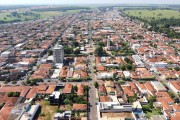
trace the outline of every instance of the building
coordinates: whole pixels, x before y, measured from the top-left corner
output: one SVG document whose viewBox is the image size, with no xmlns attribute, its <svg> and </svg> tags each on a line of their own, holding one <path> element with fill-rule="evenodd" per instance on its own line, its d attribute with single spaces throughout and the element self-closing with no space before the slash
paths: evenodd
<svg viewBox="0 0 180 120">
<path fill-rule="evenodd" d="M 172 81 L 168 82 L 168 85 L 173 92 L 178 94 L 180 91 L 180 82 L 178 81 Z"/>
<path fill-rule="evenodd" d="M 156 91 L 160 92 L 164 92 L 168 90 L 163 86 L 161 82 L 157 81 L 151 81 L 151 83 Z"/>
<path fill-rule="evenodd" d="M 64 49 L 62 45 L 56 45 L 53 50 L 53 54 L 54 62 L 57 63 L 63 63 L 64 57 Z"/>
<path fill-rule="evenodd" d="M 60 100 L 59 102 L 60 98 L 60 94 L 62 94 L 58 91 L 54 91 L 49 97 L 50 104 L 59 104 Z"/>
<path fill-rule="evenodd" d="M 129 104 L 126 104 L 122 105 L 117 102 L 99 102 L 99 108 L 100 112 L 132 112 L 133 110 L 133 106 Z"/>
<path fill-rule="evenodd" d="M 73 112 L 69 111 L 65 111 L 62 113 L 55 113 L 54 118 L 54 120 L 63 120 L 61 119 L 65 120 L 69 120 L 71 117 L 71 113 Z"/>
<path fill-rule="evenodd" d="M 40 106 L 39 105 L 38 103 L 37 105 L 35 105 L 29 106 L 29 107 L 25 113 L 24 113 L 20 119 L 21 120 L 33 120 L 35 115 L 36 115 L 37 112 Z"/>
</svg>

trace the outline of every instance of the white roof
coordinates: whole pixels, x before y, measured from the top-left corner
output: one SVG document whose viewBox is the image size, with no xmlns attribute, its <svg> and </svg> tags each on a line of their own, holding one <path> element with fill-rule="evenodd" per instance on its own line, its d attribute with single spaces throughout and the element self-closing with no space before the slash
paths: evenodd
<svg viewBox="0 0 180 120">
<path fill-rule="evenodd" d="M 160 90 L 165 91 L 168 90 L 163 86 L 161 82 L 157 81 L 151 81 L 151 83 L 154 87 L 156 89 L 159 91 L 159 90 L 162 91 Z"/>
<path fill-rule="evenodd" d="M 60 91 L 55 91 L 50 95 L 55 95 L 55 99 L 59 99 L 59 95 L 61 94 Z"/>
<path fill-rule="evenodd" d="M 60 70 L 61 69 L 55 69 L 52 76 L 50 77 L 53 78 L 57 78 L 59 76 Z"/>
</svg>

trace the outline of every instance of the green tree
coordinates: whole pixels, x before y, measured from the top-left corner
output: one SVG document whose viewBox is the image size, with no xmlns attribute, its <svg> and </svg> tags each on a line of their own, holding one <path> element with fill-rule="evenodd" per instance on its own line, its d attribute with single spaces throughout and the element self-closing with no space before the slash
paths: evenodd
<svg viewBox="0 0 180 120">
<path fill-rule="evenodd" d="M 126 68 L 129 70 L 133 70 L 131 69 L 133 68 L 131 64 L 126 64 Z"/>
<path fill-rule="evenodd" d="M 80 54 L 80 49 L 76 49 L 74 52 L 74 54 Z"/>
<path fill-rule="evenodd" d="M 173 99 L 175 97 L 174 93 L 170 91 L 168 91 L 168 93 Z"/>
<path fill-rule="evenodd" d="M 64 49 L 64 53 L 67 54 L 73 54 L 73 48 L 71 47 L 65 47 Z"/>
<path fill-rule="evenodd" d="M 120 68 L 123 72 L 125 70 L 125 66 L 123 65 L 121 65 Z"/>
<path fill-rule="evenodd" d="M 95 50 L 95 54 L 99 55 L 97 56 L 102 56 L 104 54 L 102 46 L 98 46 Z"/>
<path fill-rule="evenodd" d="M 79 90 L 78 89 L 76 84 L 74 87 L 73 85 L 73 90 L 75 91 Z"/>
<path fill-rule="evenodd" d="M 12 97 L 13 96 L 13 92 L 9 92 L 7 93 L 8 97 Z"/>
<path fill-rule="evenodd" d="M 73 45 L 74 47 L 78 47 L 79 45 L 80 44 L 76 41 L 73 41 Z"/>
<path fill-rule="evenodd" d="M 30 84 L 32 82 L 30 80 L 26 80 L 26 84 Z"/>
<path fill-rule="evenodd" d="M 85 86 L 84 87 L 84 91 L 85 93 L 89 91 L 89 86 L 87 85 Z"/>
<path fill-rule="evenodd" d="M 152 111 L 150 107 L 147 105 L 143 105 L 142 108 L 145 113 L 150 112 Z"/>
<path fill-rule="evenodd" d="M 54 53 L 53 52 L 52 50 L 48 50 L 48 56 L 50 56 Z"/>
<path fill-rule="evenodd" d="M 98 82 L 94 82 L 95 89 L 96 87 L 97 89 L 99 85 Z"/>
<path fill-rule="evenodd" d="M 180 71 L 180 67 L 176 67 L 174 68 L 176 71 Z"/>
</svg>

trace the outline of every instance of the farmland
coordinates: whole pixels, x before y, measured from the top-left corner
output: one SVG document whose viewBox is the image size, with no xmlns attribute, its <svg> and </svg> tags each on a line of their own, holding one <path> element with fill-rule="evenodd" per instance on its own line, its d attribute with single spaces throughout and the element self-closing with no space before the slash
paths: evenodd
<svg viewBox="0 0 180 120">
<path fill-rule="evenodd" d="M 180 13 L 179 11 L 171 10 L 159 10 L 161 9 L 151 10 L 143 9 L 141 10 L 126 10 L 124 11 L 126 15 L 127 14 L 129 16 L 140 17 L 138 18 L 147 19 L 157 19 L 166 18 L 168 19 L 173 17 L 174 18 L 180 18 Z"/>
</svg>

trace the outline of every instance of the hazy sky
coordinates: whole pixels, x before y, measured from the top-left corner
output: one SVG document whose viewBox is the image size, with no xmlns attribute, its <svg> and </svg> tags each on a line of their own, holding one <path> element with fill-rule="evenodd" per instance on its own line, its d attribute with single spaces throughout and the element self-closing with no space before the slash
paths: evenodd
<svg viewBox="0 0 180 120">
<path fill-rule="evenodd" d="M 123 4 L 121 3 L 128 4 L 180 4 L 180 0 L 0 0 L 0 5 L 9 4 L 13 5 L 22 4 L 106 4 L 111 3 L 118 4 L 116 3 Z"/>
</svg>

